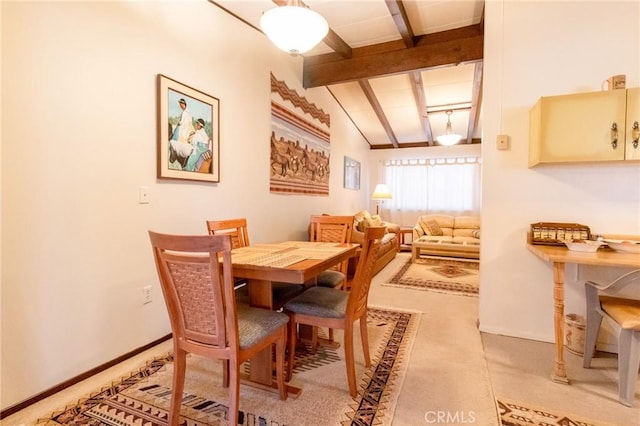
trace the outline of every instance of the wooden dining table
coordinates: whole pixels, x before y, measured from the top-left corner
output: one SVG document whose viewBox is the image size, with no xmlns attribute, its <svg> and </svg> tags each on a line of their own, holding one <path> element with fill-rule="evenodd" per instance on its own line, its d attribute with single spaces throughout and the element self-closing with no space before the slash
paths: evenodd
<svg viewBox="0 0 640 426">
<path fill-rule="evenodd" d="M 312 283 L 321 272 L 355 255 L 359 245 L 324 242 L 291 241 L 276 243 L 258 244 L 232 249 L 232 260 L 234 277 L 247 279 L 251 306 L 273 309 L 272 281 L 296 284 Z M 248 383 L 269 389 L 278 389 L 273 377 L 271 351 L 267 349 L 251 359 Z M 301 389 L 287 384 L 287 394 L 294 397 L 300 395 Z"/>
<path fill-rule="evenodd" d="M 554 382 L 568 384 L 569 380 L 566 374 L 563 343 L 564 335 L 564 298 L 565 264 L 570 263 L 581 265 L 589 265 L 605 267 L 627 267 L 640 268 L 640 254 L 628 252 L 615 251 L 609 248 L 600 248 L 594 253 L 571 251 L 565 246 L 535 245 L 529 242 L 526 248 L 532 253 L 543 260 L 553 263 L 553 279 L 554 285 L 553 290 L 554 310 L 555 354 L 555 363 L 551 377 Z"/>
</svg>

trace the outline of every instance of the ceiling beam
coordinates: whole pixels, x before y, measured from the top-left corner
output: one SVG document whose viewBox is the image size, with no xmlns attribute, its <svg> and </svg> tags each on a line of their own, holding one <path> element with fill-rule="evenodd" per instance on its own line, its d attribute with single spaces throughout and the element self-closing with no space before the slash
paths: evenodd
<svg viewBox="0 0 640 426">
<path fill-rule="evenodd" d="M 353 53 L 352 48 L 340 37 L 330 28 L 328 33 L 323 40 L 324 43 L 333 50 L 344 59 L 348 59 L 352 57 Z"/>
<path fill-rule="evenodd" d="M 480 32 L 480 26 L 475 25 L 417 37 L 416 47 L 410 48 L 405 48 L 397 42 L 389 42 L 353 49 L 353 57 L 344 60 L 340 55 L 333 53 L 304 58 L 303 83 L 304 88 L 317 87 L 418 70 L 482 61 L 484 36 Z"/>
<path fill-rule="evenodd" d="M 418 113 L 421 118 L 421 122 L 428 141 L 429 146 L 433 146 L 433 137 L 429 119 L 428 117 L 426 100 L 421 72 L 415 71 L 410 74 L 411 86 L 416 104 L 416 106 Z"/>
<path fill-rule="evenodd" d="M 385 2 L 397 28 L 403 40 L 405 47 L 410 48 L 415 46 L 414 38 L 414 34 L 412 29 L 405 9 L 402 0 L 385 0 Z"/>
<path fill-rule="evenodd" d="M 428 142 L 424 141 L 420 142 L 404 142 L 397 147 L 398 149 L 409 148 L 420 148 L 429 147 Z M 397 148 L 389 144 L 378 144 L 370 146 L 370 150 L 385 149 L 390 149 Z M 477 138 L 472 140 L 471 144 L 481 144 L 481 138 Z"/>
<path fill-rule="evenodd" d="M 479 118 L 481 100 L 482 94 L 483 62 L 479 62 L 475 64 L 474 73 L 474 77 L 472 89 L 472 95 L 471 108 L 469 113 L 469 117 L 466 143 L 468 144 L 472 143 L 473 138 Z"/>
<path fill-rule="evenodd" d="M 381 106 L 378 101 L 372 88 L 367 80 L 359 80 L 358 82 L 369 102 L 372 106 L 378 118 L 394 148 L 398 148 L 398 141 L 385 115 Z"/>
</svg>

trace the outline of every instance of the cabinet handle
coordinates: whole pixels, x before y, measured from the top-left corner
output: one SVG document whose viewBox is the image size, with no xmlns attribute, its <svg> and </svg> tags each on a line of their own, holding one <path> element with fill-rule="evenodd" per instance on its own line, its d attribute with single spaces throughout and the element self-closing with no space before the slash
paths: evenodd
<svg viewBox="0 0 640 426">
<path fill-rule="evenodd" d="M 614 122 L 611 127 L 611 145 L 613 149 L 616 149 L 617 148 L 618 138 L 618 131 L 617 124 Z"/>
<path fill-rule="evenodd" d="M 639 144 L 640 134 L 640 127 L 638 121 L 635 121 L 632 128 L 632 134 L 633 142 L 632 140 L 633 148 L 637 149 Z"/>
</svg>

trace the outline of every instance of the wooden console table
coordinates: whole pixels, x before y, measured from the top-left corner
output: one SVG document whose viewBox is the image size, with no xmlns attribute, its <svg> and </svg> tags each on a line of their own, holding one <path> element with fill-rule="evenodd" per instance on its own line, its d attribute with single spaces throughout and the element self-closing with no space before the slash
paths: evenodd
<svg viewBox="0 0 640 426">
<path fill-rule="evenodd" d="M 563 347 L 564 331 L 563 327 L 564 315 L 564 287 L 565 263 L 572 263 L 580 265 L 589 265 L 609 267 L 631 267 L 636 268 L 640 267 L 640 254 L 617 252 L 607 248 L 598 250 L 594 253 L 577 252 L 568 250 L 565 246 L 534 245 L 528 242 L 527 249 L 540 258 L 553 264 L 553 272 L 554 324 L 556 352 L 554 369 L 551 377 L 554 382 L 568 384 L 569 380 L 566 374 L 564 359 Z"/>
</svg>

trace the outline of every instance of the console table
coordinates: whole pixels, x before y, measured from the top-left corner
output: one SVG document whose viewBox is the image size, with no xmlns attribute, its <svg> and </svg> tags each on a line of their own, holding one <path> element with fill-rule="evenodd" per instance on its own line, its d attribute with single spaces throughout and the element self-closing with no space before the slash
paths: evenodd
<svg viewBox="0 0 640 426">
<path fill-rule="evenodd" d="M 640 255 L 632 253 L 614 251 L 610 249 L 599 249 L 593 253 L 570 251 L 564 246 L 550 246 L 527 243 L 527 249 L 532 253 L 542 259 L 553 264 L 553 277 L 554 321 L 555 343 L 556 352 L 554 369 L 551 377 L 554 382 L 569 384 L 565 368 L 563 348 L 564 331 L 563 327 L 564 315 L 564 281 L 565 263 L 572 263 L 580 265 L 591 265 L 607 267 L 627 267 L 640 268 Z"/>
</svg>

